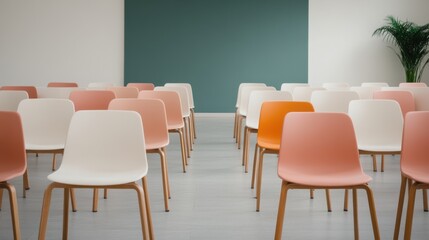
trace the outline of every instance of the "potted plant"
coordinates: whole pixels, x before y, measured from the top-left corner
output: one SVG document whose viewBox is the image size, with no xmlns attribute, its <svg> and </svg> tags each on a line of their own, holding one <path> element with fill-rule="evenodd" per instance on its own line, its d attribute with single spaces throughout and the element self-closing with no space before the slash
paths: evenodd
<svg viewBox="0 0 429 240">
<path fill-rule="evenodd" d="M 382 36 L 386 41 L 391 43 L 398 48 L 398 52 L 392 47 L 390 47 L 397 55 L 405 71 L 406 81 L 409 82 L 420 82 L 421 77 L 426 66 L 429 62 L 429 59 L 424 60 L 429 53 L 428 47 L 429 45 L 429 24 L 421 26 L 409 21 L 401 21 L 389 15 L 386 20 L 387 24 L 375 30 L 373 35 Z"/>
</svg>

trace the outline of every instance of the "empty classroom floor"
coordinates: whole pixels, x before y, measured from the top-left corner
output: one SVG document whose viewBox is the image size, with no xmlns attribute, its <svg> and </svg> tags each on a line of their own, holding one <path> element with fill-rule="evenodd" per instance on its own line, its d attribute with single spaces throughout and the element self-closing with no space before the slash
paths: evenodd
<svg viewBox="0 0 429 240">
<path fill-rule="evenodd" d="M 263 174 L 261 212 L 255 212 L 255 191 L 250 188 L 251 172 L 245 174 L 241 162 L 241 150 L 237 150 L 232 137 L 233 117 L 197 117 L 197 138 L 190 159 L 187 173 L 182 173 L 180 154 L 177 134 L 170 134 L 170 144 L 167 148 L 167 157 L 171 191 L 170 212 L 164 212 L 159 156 L 155 154 L 148 154 L 149 170 L 148 179 L 151 209 L 156 239 L 192 240 L 209 239 L 273 239 L 276 221 L 281 182 L 276 173 L 276 155 L 266 155 Z M 70 213 L 69 226 L 69 239 L 142 239 L 136 194 L 131 190 L 110 190 L 108 199 L 103 199 L 101 195 L 97 214 L 91 211 L 92 191 L 77 189 L 76 193 L 78 212 Z M 288 195 L 283 233 L 283 239 L 353 239 L 353 218 L 351 200 L 349 204 L 350 212 L 343 212 L 343 190 L 331 190 L 332 212 L 327 212 L 324 190 L 316 190 L 314 199 L 310 200 L 308 190 L 292 190 Z M 22 198 L 22 178 L 17 178 L 12 182 L 17 190 L 22 239 L 37 239 L 44 188 L 50 183 L 45 177 L 51 172 L 51 154 L 41 154 L 37 159 L 34 154 L 28 154 L 28 168 L 31 188 L 27 193 L 27 198 Z M 372 172 L 372 160 L 367 156 L 362 156 L 361 160 L 364 171 L 374 179 L 370 185 L 374 192 L 378 221 L 382 239 L 392 239 L 400 184 L 399 156 L 386 156 L 385 172 Z M 48 224 L 47 239 L 60 239 L 62 228 L 62 190 L 54 190 Z M 412 239 L 426 239 L 429 234 L 429 213 L 423 212 L 421 190 L 417 194 Z M 359 191 L 359 223 L 361 239 L 373 239 L 371 223 L 365 191 Z M 3 208 L 0 213 L 0 239 L 13 239 L 7 191 L 3 193 Z M 250 152 L 252 157 L 255 138 L 252 134 Z M 59 155 L 58 167 L 61 159 Z"/>
</svg>

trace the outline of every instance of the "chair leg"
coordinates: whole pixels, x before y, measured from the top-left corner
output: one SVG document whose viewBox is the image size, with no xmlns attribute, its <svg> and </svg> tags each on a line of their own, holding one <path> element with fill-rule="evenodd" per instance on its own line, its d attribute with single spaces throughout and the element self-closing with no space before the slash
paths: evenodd
<svg viewBox="0 0 429 240">
<path fill-rule="evenodd" d="M 182 160 L 182 164 L 183 172 L 186 173 L 187 158 L 186 153 L 185 146 L 185 142 L 182 130 L 180 129 L 178 130 L 180 141 L 181 146 Z"/>
<path fill-rule="evenodd" d="M 0 189 L 0 210 L 1 212 L 2 204 L 3 190 L 1 187 Z"/>
<path fill-rule="evenodd" d="M 144 196 L 144 191 L 142 187 L 137 184 L 134 183 L 133 186 L 137 193 L 139 206 L 140 217 L 142 230 L 143 238 L 144 240 L 148 240 L 151 239 L 150 236 L 149 228 L 148 223 L 148 218 L 146 206 L 146 202 Z"/>
<path fill-rule="evenodd" d="M 416 188 L 416 183 L 413 183 L 410 188 L 409 192 L 408 203 L 406 219 L 405 230 L 404 239 L 411 239 L 412 226 L 414 209 L 415 202 Z"/>
<path fill-rule="evenodd" d="M 345 189 L 344 196 L 344 206 L 343 210 L 346 211 L 348 211 L 348 189 Z"/>
<path fill-rule="evenodd" d="M 149 231 L 150 239 L 155 239 L 154 236 L 153 224 L 152 221 L 150 203 L 149 196 L 147 182 L 147 178 L 146 176 L 142 178 L 142 184 L 144 196 L 145 200 L 147 217 L 148 221 L 148 225 Z"/>
<path fill-rule="evenodd" d="M 332 212 L 331 206 L 330 193 L 329 189 L 325 189 L 326 196 L 327 208 L 328 212 Z"/>
<path fill-rule="evenodd" d="M 256 200 L 256 211 L 259 212 L 260 210 L 261 192 L 262 181 L 263 163 L 263 156 L 265 152 L 265 149 L 261 149 L 263 150 L 260 150 L 258 163 L 257 178 L 256 195 L 257 193 Z"/>
<path fill-rule="evenodd" d="M 310 199 L 314 199 L 314 192 L 315 190 L 314 189 L 310 189 Z"/>
<path fill-rule="evenodd" d="M 93 191 L 93 203 L 92 212 L 97 212 L 98 210 L 98 188 L 94 188 Z"/>
<path fill-rule="evenodd" d="M 384 161 L 385 157 L 384 159 L 384 154 L 382 154 L 381 157 L 381 172 L 384 172 Z"/>
<path fill-rule="evenodd" d="M 43 203 L 42 207 L 40 223 L 39 228 L 39 234 L 38 239 L 40 240 L 44 240 L 46 235 L 47 222 L 49 214 L 49 210 L 50 206 L 52 191 L 55 187 L 56 183 L 51 183 L 46 189 L 44 193 Z"/>
<path fill-rule="evenodd" d="M 242 162 L 242 166 L 245 166 L 245 173 L 247 173 L 247 160 L 248 142 L 248 136 L 250 132 L 249 128 L 246 126 L 245 125 L 244 132 L 244 138 L 243 145 Z"/>
<path fill-rule="evenodd" d="M 283 227 L 284 217 L 286 205 L 287 191 L 288 191 L 287 184 L 285 181 L 282 181 L 281 191 L 280 196 L 279 205 L 278 209 L 276 227 L 274 240 L 280 240 L 282 235 L 282 231 Z"/>
<path fill-rule="evenodd" d="M 30 189 L 29 182 L 28 171 L 27 168 L 23 175 L 23 197 L 26 198 L 26 190 L 29 190 Z"/>
<path fill-rule="evenodd" d="M 353 210 L 354 228 L 354 239 L 357 240 L 359 239 L 359 234 L 358 217 L 358 206 L 357 195 L 357 191 L 354 187 L 352 190 L 353 200 Z"/>
<path fill-rule="evenodd" d="M 52 164 L 52 171 L 55 171 L 56 165 L 56 153 L 53 153 Z"/>
<path fill-rule="evenodd" d="M 233 138 L 236 138 L 237 127 L 238 121 L 238 109 L 237 109 L 234 115 L 234 123 L 233 134 Z"/>
<path fill-rule="evenodd" d="M 407 184 L 407 178 L 403 176 L 401 176 L 401 183 L 399 197 L 397 211 L 395 227 L 393 240 L 398 240 L 399 238 L 399 234 L 401 222 L 402 212 L 403 210 L 404 200 Z"/>
<path fill-rule="evenodd" d="M 190 158 L 190 152 L 191 148 L 189 138 L 190 140 L 189 135 L 189 128 L 187 122 L 187 118 L 185 118 L 183 119 L 184 123 L 184 134 L 186 145 L 187 157 Z"/>
<path fill-rule="evenodd" d="M 77 211 L 76 203 L 75 192 L 73 188 L 70 188 L 70 196 L 72 207 L 72 211 L 75 212 Z"/>
<path fill-rule="evenodd" d="M 258 165 L 258 144 L 255 145 L 254 156 L 253 165 L 252 174 L 251 185 L 251 189 L 255 189 L 254 188 L 255 179 Z"/>
<path fill-rule="evenodd" d="M 373 230 L 374 239 L 376 240 L 380 240 L 380 235 L 377 218 L 374 200 L 373 193 L 371 189 L 366 185 L 361 186 L 366 190 L 368 201 L 371 217 L 371 219 Z"/>
<path fill-rule="evenodd" d="M 68 188 L 64 188 L 64 194 L 63 217 L 63 240 L 66 240 L 68 235 L 68 219 L 69 207 L 70 189 Z"/>
<path fill-rule="evenodd" d="M 107 199 L 108 195 L 108 189 L 106 188 L 104 188 L 104 192 L 103 197 L 105 199 Z"/>
<path fill-rule="evenodd" d="M 237 136 L 236 140 L 237 144 L 237 148 L 240 149 L 241 147 L 241 132 L 242 124 L 244 117 L 240 115 L 239 115 L 238 119 L 237 132 Z"/>
<path fill-rule="evenodd" d="M 165 167 L 167 182 L 168 198 L 171 199 L 170 186 L 169 182 L 168 169 L 168 164 L 166 160 L 165 162 Z M 165 148 L 160 149 L 164 152 L 165 159 L 166 157 L 166 152 Z"/>
<path fill-rule="evenodd" d="M 427 189 L 423 189 L 422 193 L 423 195 L 423 203 L 424 211 L 427 212 L 428 212 L 428 200 L 427 193 Z"/>
<path fill-rule="evenodd" d="M 193 132 L 194 139 L 198 138 L 197 137 L 196 133 L 195 118 L 195 113 L 194 109 L 191 109 L 192 122 Z"/>
<path fill-rule="evenodd" d="M 21 239 L 21 234 L 20 230 L 19 217 L 17 199 L 16 194 L 16 190 L 13 185 L 10 184 L 6 182 L 2 182 L 4 183 L 0 183 L 0 188 L 2 192 L 3 188 L 4 188 L 8 191 L 9 195 L 10 207 L 11 211 L 11 215 L 13 232 L 14 239 Z"/>
<path fill-rule="evenodd" d="M 166 167 L 166 161 L 164 152 L 160 149 L 158 151 L 160 155 L 161 165 L 162 178 L 163 186 L 163 191 L 164 199 L 165 211 L 168 212 L 169 212 L 168 198 L 169 195 L 168 190 L 168 182 Z"/>
<path fill-rule="evenodd" d="M 370 155 L 372 156 L 373 164 L 373 171 L 376 172 L 377 172 L 377 166 L 376 155 L 374 154 Z"/>
</svg>

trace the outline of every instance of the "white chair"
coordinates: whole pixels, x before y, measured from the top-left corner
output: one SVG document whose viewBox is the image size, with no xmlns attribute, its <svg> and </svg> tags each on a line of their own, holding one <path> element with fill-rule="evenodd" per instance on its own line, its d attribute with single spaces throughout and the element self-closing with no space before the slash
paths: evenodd
<svg viewBox="0 0 429 240">
<path fill-rule="evenodd" d="M 4 91 L 0 90 L 0 111 L 17 111 L 19 103 L 23 100 L 29 98 L 27 92 L 25 91 L 16 91 L 10 90 Z"/>
<path fill-rule="evenodd" d="M 353 91 L 336 91 L 332 90 L 332 91 L 319 90 L 313 92 L 311 98 L 311 102 L 316 112 L 340 112 L 347 113 L 350 101 L 359 99 L 359 95 Z"/>
<path fill-rule="evenodd" d="M 306 83 L 282 83 L 280 91 L 286 91 L 290 93 L 291 94 L 292 94 L 295 88 L 298 87 L 309 87 L 310 85 Z"/>
<path fill-rule="evenodd" d="M 293 92 L 292 97 L 293 95 L 293 101 L 305 101 L 310 102 L 311 98 L 312 92 L 320 90 L 326 90 L 325 88 L 319 87 L 296 87 Z"/>
<path fill-rule="evenodd" d="M 249 141 L 251 133 L 257 133 L 258 131 L 260 112 L 263 102 L 272 101 L 292 101 L 292 94 L 286 91 L 266 90 L 255 90 L 250 93 L 249 101 L 246 119 L 246 122 L 244 130 L 243 153 L 243 158 L 242 163 L 245 167 L 245 172 L 248 173 L 248 161 Z"/>
<path fill-rule="evenodd" d="M 327 83 L 323 83 L 322 87 L 328 90 L 349 90 L 350 86 L 347 82 L 325 82 Z"/>
<path fill-rule="evenodd" d="M 84 90 L 83 88 L 73 87 L 37 87 L 38 97 L 39 98 L 52 98 L 65 99 L 69 99 L 70 93 L 74 91 L 80 90 Z"/>
<path fill-rule="evenodd" d="M 353 86 L 355 87 L 350 87 L 350 91 L 353 91 L 357 93 L 358 94 L 360 99 L 372 99 L 373 97 L 373 92 L 378 91 L 382 88 L 381 87 L 363 86 Z"/>
<path fill-rule="evenodd" d="M 388 83 L 384 82 L 365 82 L 361 83 L 361 86 L 364 87 L 379 87 L 377 88 L 385 87 L 389 87 Z"/>
<path fill-rule="evenodd" d="M 69 196 L 71 188 L 91 188 L 134 189 L 137 193 L 138 197 L 140 217 L 143 235 L 143 239 L 153 239 L 153 232 L 151 224 L 149 201 L 145 179 L 148 169 L 142 121 L 138 113 L 131 111 L 88 110 L 76 112 L 71 121 L 62 163 L 57 171 L 49 175 L 48 179 L 53 182 L 46 188 L 44 196 L 39 231 L 39 239 L 45 239 L 52 191 L 56 188 L 64 188 L 63 235 L 63 239 L 67 239 L 68 227 L 68 218 Z M 143 178 L 143 188 L 135 182 Z"/>
</svg>

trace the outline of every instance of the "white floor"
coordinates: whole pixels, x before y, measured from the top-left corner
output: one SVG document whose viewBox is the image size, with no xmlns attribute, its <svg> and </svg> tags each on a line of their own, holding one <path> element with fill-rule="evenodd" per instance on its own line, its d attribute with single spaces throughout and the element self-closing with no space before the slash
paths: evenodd
<svg viewBox="0 0 429 240">
<path fill-rule="evenodd" d="M 171 189 L 170 212 L 164 212 L 159 159 L 157 154 L 149 155 L 150 172 L 148 176 L 150 198 L 156 239 L 193 239 L 197 240 L 204 239 L 273 239 L 276 219 L 281 182 L 276 173 L 276 156 L 265 157 L 263 178 L 261 212 L 255 212 L 255 191 L 250 188 L 251 172 L 245 174 L 241 165 L 241 151 L 237 150 L 232 137 L 233 117 L 198 117 L 197 122 L 197 138 L 188 167 L 188 173 L 182 173 L 177 134 L 171 135 L 171 143 L 167 150 L 167 156 Z M 108 199 L 104 200 L 100 194 L 99 212 L 95 213 L 91 212 L 92 191 L 88 190 L 77 190 L 78 213 L 70 213 L 69 228 L 69 239 L 142 239 L 136 196 L 132 190 L 110 190 Z M 343 190 L 331 191 L 333 212 L 327 213 L 324 191 L 316 191 L 315 199 L 310 200 L 308 190 L 293 190 L 288 195 L 283 233 L 283 239 L 353 239 L 353 213 L 343 211 Z M 396 213 L 400 180 L 399 165 L 399 156 L 387 156 L 385 172 L 373 172 L 371 161 L 367 156 L 361 158 L 364 171 L 375 179 L 369 185 L 374 191 L 378 219 L 382 239 L 392 239 Z M 18 199 L 22 239 L 37 239 L 43 192 L 48 183 L 46 176 L 50 173 L 51 155 L 42 154 L 37 158 L 32 154 L 27 157 L 31 188 L 27 193 L 27 199 L 21 198 L 22 178 L 12 181 L 18 191 Z M 48 226 L 48 239 L 60 239 L 62 227 L 62 191 L 54 191 Z M 418 192 L 413 227 L 413 239 L 429 239 L 429 213 L 422 212 L 422 194 Z M 372 239 L 372 229 L 365 192 L 359 192 L 359 223 L 361 239 Z M 0 239 L 12 239 L 12 233 L 8 198 L 5 191 L 0 219 Z M 254 137 L 252 138 L 251 150 L 253 154 Z"/>
</svg>

